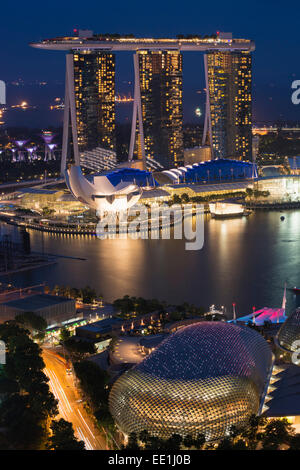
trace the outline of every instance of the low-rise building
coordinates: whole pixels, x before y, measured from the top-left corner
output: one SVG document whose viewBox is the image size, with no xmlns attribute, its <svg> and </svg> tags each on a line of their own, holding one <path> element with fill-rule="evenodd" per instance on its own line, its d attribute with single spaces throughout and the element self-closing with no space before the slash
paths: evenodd
<svg viewBox="0 0 300 470">
<path fill-rule="evenodd" d="M 4 301 L 0 303 L 0 323 L 10 320 L 12 320 L 18 315 L 28 312 L 32 312 L 42 317 L 47 321 L 48 327 L 57 325 L 61 325 L 75 319 L 76 315 L 76 311 L 75 300 L 63 297 L 40 293 L 32 295 L 27 295 L 22 298 L 17 298 Z"/>
</svg>

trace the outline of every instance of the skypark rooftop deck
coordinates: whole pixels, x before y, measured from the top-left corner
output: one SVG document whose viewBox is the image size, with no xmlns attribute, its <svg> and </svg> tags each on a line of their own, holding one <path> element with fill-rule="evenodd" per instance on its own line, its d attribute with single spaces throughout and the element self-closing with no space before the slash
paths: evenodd
<svg viewBox="0 0 300 470">
<path fill-rule="evenodd" d="M 217 36 L 216 38 L 177 38 L 146 38 L 124 37 L 117 37 L 94 35 L 91 37 L 58 37 L 50 39 L 46 39 L 39 42 L 30 43 L 31 47 L 48 50 L 87 50 L 85 49 L 116 51 L 159 50 L 198 51 L 203 51 L 203 52 L 216 50 L 241 51 L 253 51 L 255 48 L 255 42 L 248 39 L 224 39 Z"/>
</svg>

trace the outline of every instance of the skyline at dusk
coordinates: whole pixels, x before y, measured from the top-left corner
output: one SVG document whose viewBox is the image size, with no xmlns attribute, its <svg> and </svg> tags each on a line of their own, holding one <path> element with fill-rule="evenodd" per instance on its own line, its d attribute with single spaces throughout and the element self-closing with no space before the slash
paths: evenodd
<svg viewBox="0 0 300 470">
<path fill-rule="evenodd" d="M 297 59 L 297 29 L 299 21 L 296 15 L 289 15 L 295 2 L 290 2 L 290 9 L 284 9 L 270 1 L 264 2 L 253 1 L 246 9 L 241 7 L 237 1 L 224 4 L 220 1 L 215 1 L 213 15 L 209 5 L 194 6 L 193 2 L 185 2 L 184 7 L 178 2 L 152 2 L 150 7 L 134 1 L 128 4 L 118 1 L 113 5 L 88 2 L 88 8 L 80 8 L 80 2 L 74 1 L 71 8 L 54 0 L 49 8 L 42 14 L 37 2 L 20 5 L 16 12 L 10 4 L 3 5 L 2 10 L 7 20 L 2 26 L 0 36 L 5 47 L 1 49 L 0 56 L 3 66 L 1 78 L 8 82 L 21 78 L 26 82 L 37 80 L 46 80 L 53 91 L 46 88 L 41 92 L 32 91 L 32 99 L 49 98 L 63 89 L 65 60 L 64 53 L 36 51 L 30 48 L 28 43 L 46 38 L 71 34 L 75 27 L 90 29 L 97 33 L 132 33 L 139 37 L 174 37 L 178 34 L 211 34 L 217 31 L 231 31 L 234 37 L 254 39 L 257 48 L 253 54 L 253 122 L 270 121 L 298 121 L 299 108 L 291 103 L 291 83 L 300 77 L 300 67 Z M 183 56 L 184 112 L 184 122 L 196 122 L 200 120 L 193 113 L 197 106 L 204 107 L 203 89 L 204 85 L 203 54 L 187 52 Z M 131 53 L 117 53 L 116 70 L 116 87 L 122 94 L 133 90 L 128 83 L 133 80 L 133 69 Z M 8 86 L 8 102 L 14 102 L 13 90 Z M 202 95 L 196 92 L 202 90 Z"/>
<path fill-rule="evenodd" d="M 95 463 L 143 469 L 161 464 L 169 468 L 201 463 L 214 452 L 241 451 L 300 451 L 300 272 L 299 265 L 300 193 L 300 122 L 299 7 L 295 0 L 286 3 L 268 0 L 199 2 L 195 0 L 113 1 L 109 2 L 69 0 L 33 1 L 2 4 L 0 100 L 0 452 L 40 451 L 61 459 L 61 451 L 95 457 Z"/>
</svg>

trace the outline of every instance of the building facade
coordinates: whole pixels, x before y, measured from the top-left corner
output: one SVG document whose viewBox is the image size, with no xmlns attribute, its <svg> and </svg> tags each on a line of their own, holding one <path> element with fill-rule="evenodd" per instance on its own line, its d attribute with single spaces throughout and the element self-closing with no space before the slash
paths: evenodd
<svg viewBox="0 0 300 470">
<path fill-rule="evenodd" d="M 19 298 L 3 301 L 5 302 L 0 302 L 0 323 L 14 319 L 18 315 L 28 312 L 32 312 L 42 317 L 47 321 L 48 327 L 53 326 L 60 325 L 76 318 L 76 309 L 75 300 L 63 297 L 56 296 L 40 293 L 41 294 L 27 295 L 23 298 Z"/>
<path fill-rule="evenodd" d="M 227 51 L 214 51 L 206 54 L 205 61 L 206 75 L 208 86 L 208 99 L 207 104 L 209 108 L 208 116 L 209 122 L 209 129 L 213 158 L 232 158 L 242 160 L 252 160 L 252 60 L 250 51 L 235 52 Z"/>
<path fill-rule="evenodd" d="M 82 165 L 86 162 L 85 152 L 89 152 L 99 148 L 111 151 L 115 151 L 116 144 L 115 139 L 115 55 L 113 54 L 101 51 L 76 51 L 73 53 L 74 67 L 74 88 L 78 143 L 78 148 Z"/>
<path fill-rule="evenodd" d="M 182 96 L 182 54 L 178 51 L 138 51 L 139 68 L 140 90 L 144 133 L 145 151 L 146 157 L 155 159 L 166 168 L 183 163 L 183 119 Z"/>
</svg>

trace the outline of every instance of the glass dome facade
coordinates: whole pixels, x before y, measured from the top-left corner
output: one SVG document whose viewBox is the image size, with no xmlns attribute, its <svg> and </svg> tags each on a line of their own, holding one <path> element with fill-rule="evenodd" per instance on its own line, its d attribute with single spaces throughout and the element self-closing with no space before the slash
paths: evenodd
<svg viewBox="0 0 300 470">
<path fill-rule="evenodd" d="M 278 338 L 277 336 L 279 346 L 284 349 L 292 353 L 297 350 L 300 346 L 294 343 L 300 340 L 300 309 L 296 309 L 287 319 L 283 324 L 280 329 L 278 333 Z"/>
<path fill-rule="evenodd" d="M 253 413 L 257 413 L 272 365 L 272 354 L 268 345 L 261 335 L 248 327 L 219 322 L 201 322 L 180 329 L 161 343 L 156 350 L 135 367 L 122 375 L 113 386 L 110 395 L 110 409 L 116 423 L 125 434 L 147 430 L 150 434 L 165 438 L 175 433 L 183 436 L 190 434 L 195 437 L 200 433 L 205 434 L 207 441 L 222 438 L 232 425 L 243 425 Z"/>
</svg>

